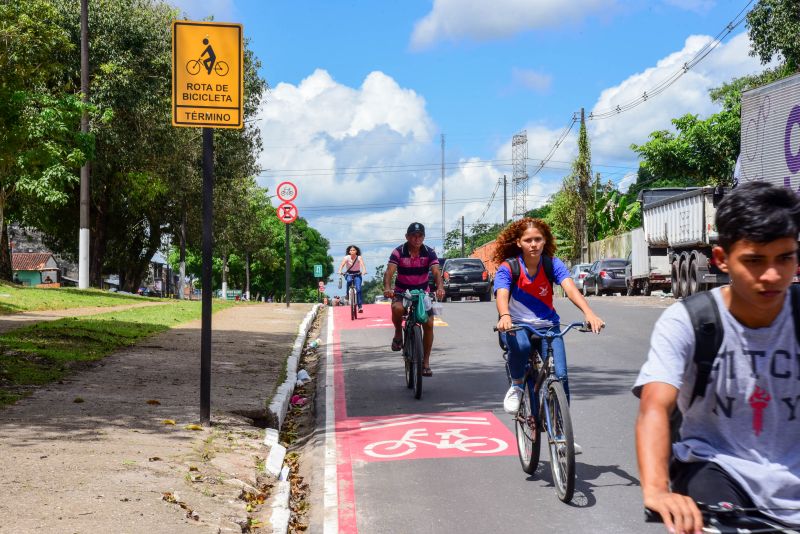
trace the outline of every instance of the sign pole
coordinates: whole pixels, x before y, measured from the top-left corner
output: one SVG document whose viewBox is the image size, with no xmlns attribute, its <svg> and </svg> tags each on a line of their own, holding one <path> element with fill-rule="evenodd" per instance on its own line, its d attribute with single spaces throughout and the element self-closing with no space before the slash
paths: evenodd
<svg viewBox="0 0 800 534">
<path fill-rule="evenodd" d="M 214 165 L 213 154 L 213 128 L 206 128 L 202 129 L 203 141 L 203 190 L 202 211 L 203 215 L 202 252 L 202 308 L 201 331 L 201 388 L 200 392 L 201 414 L 201 425 L 210 425 L 211 367 L 212 288 L 213 208 Z"/>
<path fill-rule="evenodd" d="M 291 272 L 290 268 L 291 264 L 290 245 L 290 224 L 285 224 L 285 256 L 286 266 L 285 277 L 286 291 L 285 296 L 287 309 L 290 305 L 290 292 Z"/>
</svg>

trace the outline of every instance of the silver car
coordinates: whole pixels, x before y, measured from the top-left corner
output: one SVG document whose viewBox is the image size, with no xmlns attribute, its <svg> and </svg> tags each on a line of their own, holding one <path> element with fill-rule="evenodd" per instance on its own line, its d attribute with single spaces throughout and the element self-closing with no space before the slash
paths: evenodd
<svg viewBox="0 0 800 534">
<path fill-rule="evenodd" d="M 570 276 L 574 282 L 578 290 L 582 291 L 584 283 L 584 279 L 588 272 L 591 265 L 590 263 L 581 263 L 575 265 L 571 267 L 570 272 Z"/>
</svg>

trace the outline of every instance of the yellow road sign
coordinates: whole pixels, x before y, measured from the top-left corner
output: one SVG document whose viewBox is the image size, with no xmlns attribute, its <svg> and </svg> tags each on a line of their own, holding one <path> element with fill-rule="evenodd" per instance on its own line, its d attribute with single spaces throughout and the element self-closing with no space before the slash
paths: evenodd
<svg viewBox="0 0 800 534">
<path fill-rule="evenodd" d="M 241 24 L 186 21 L 173 21 L 172 75 L 172 125 L 184 127 L 243 128 L 242 108 L 243 104 L 243 29 Z"/>
</svg>

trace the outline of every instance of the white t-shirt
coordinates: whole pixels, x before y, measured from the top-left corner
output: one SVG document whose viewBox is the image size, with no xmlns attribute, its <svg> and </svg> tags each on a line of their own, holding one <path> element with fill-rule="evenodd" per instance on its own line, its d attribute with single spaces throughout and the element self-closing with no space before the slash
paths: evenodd
<svg viewBox="0 0 800 534">
<path fill-rule="evenodd" d="M 800 510 L 779 510 L 800 507 L 800 350 L 795 335 L 790 296 L 788 292 L 782 310 L 770 326 L 762 328 L 746 328 L 732 316 L 724 304 L 720 288 L 711 290 L 719 309 L 724 331 L 724 339 L 716 357 L 704 397 L 697 397 L 690 407 L 696 371 L 693 361 L 695 338 L 689 314 L 682 303 L 676 303 L 666 310 L 654 327 L 648 359 L 641 369 L 633 389 L 637 396 L 643 385 L 652 382 L 668 383 L 679 389 L 678 406 L 682 413 L 681 440 L 672 446 L 675 457 L 684 462 L 711 461 L 719 465 L 745 489 L 758 507 L 774 510 L 766 514 L 791 524 L 800 524 Z"/>
<path fill-rule="evenodd" d="M 357 255 L 354 261 L 349 254 L 344 257 L 345 274 L 361 274 L 361 255 Z"/>
</svg>

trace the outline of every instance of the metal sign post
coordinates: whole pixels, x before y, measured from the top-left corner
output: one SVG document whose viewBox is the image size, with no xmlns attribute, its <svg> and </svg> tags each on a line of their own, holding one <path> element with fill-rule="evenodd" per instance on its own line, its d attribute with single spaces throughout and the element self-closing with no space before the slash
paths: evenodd
<svg viewBox="0 0 800 534">
<path fill-rule="evenodd" d="M 202 127 L 203 150 L 202 237 L 202 293 L 201 316 L 201 348 L 200 418 L 203 425 L 210 425 L 211 371 L 212 286 L 214 157 L 213 152 L 213 138 L 214 128 L 242 129 L 244 92 L 243 75 L 243 29 L 241 24 L 173 21 L 172 48 L 172 125 L 179 127 Z"/>
<path fill-rule="evenodd" d="M 277 186 L 277 197 L 284 202 L 276 208 L 276 214 L 281 222 L 285 223 L 285 260 L 286 264 L 285 269 L 285 293 L 286 307 L 289 307 L 290 303 L 291 265 L 290 242 L 290 224 L 296 220 L 298 216 L 298 212 L 297 208 L 291 201 L 296 199 L 298 191 L 296 186 L 290 182 L 283 182 Z"/>
</svg>

